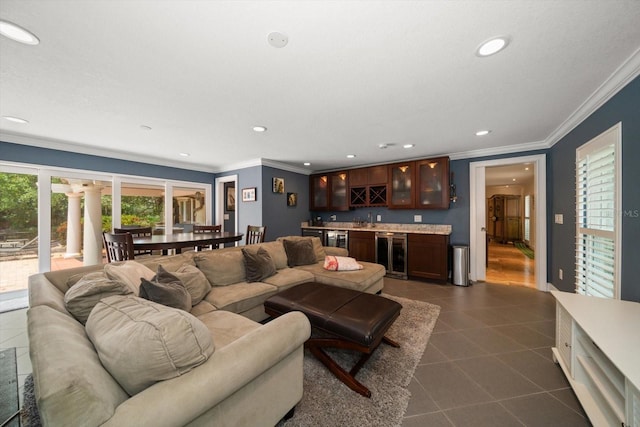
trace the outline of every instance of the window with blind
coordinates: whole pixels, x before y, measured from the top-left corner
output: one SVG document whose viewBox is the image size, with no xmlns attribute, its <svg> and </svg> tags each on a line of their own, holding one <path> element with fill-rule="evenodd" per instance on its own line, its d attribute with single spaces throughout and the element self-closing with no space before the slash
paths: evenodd
<svg viewBox="0 0 640 427">
<path fill-rule="evenodd" d="M 620 194 L 621 170 L 621 125 L 620 123 L 577 149 L 576 154 L 576 260 L 575 282 L 576 293 L 607 298 L 619 298 L 619 252 L 621 224 L 618 217 L 621 210 Z"/>
</svg>

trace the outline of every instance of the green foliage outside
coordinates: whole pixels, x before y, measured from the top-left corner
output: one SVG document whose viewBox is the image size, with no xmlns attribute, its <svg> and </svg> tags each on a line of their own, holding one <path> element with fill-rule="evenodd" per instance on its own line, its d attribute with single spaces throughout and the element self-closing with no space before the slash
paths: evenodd
<svg viewBox="0 0 640 427">
<path fill-rule="evenodd" d="M 33 175 L 5 173 L 0 173 L 0 231 L 4 230 L 9 233 L 27 233 L 33 237 L 37 235 L 38 203 L 37 198 L 37 176 Z M 164 197 L 136 196 L 123 196 L 121 200 L 121 222 L 123 226 L 130 225 L 151 226 L 163 221 Z M 67 222 L 67 195 L 58 193 L 51 193 L 51 223 L 53 228 L 52 239 L 64 242 L 66 238 Z M 111 218 L 112 202 L 110 194 L 101 197 L 102 223 L 102 230 L 108 232 L 111 228 Z M 53 183 L 62 183 L 61 178 L 52 178 Z M 84 210 L 84 199 L 80 208 Z"/>
</svg>

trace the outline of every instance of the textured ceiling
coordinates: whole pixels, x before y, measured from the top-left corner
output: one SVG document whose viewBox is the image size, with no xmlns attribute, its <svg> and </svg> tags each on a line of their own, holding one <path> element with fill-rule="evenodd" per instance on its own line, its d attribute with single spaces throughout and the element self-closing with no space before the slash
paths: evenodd
<svg viewBox="0 0 640 427">
<path fill-rule="evenodd" d="M 0 120 L 2 140 L 217 172 L 257 161 L 281 163 L 302 170 L 325 170 L 447 154 L 456 158 L 550 146 L 603 100 L 640 73 L 640 1 L 343 1 L 117 1 L 1 0 L 0 17 L 32 30 L 42 41 L 38 46 L 25 46 L 0 36 L 0 114 L 25 118 L 31 123 L 22 125 Z M 474 54 L 480 43 L 498 34 L 512 37 L 508 49 L 486 59 Z M 289 35 L 287 46 L 278 50 L 267 43 L 267 35 L 275 30 Z M 253 125 L 266 125 L 268 132 L 253 133 Z M 479 129 L 493 130 L 483 138 L 473 135 Z M 402 144 L 416 144 L 413 149 L 403 149 Z"/>
</svg>

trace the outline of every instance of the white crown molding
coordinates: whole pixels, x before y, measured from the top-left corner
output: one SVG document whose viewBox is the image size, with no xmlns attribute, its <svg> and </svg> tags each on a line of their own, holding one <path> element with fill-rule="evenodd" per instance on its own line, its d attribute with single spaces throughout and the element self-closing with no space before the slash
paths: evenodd
<svg viewBox="0 0 640 427">
<path fill-rule="evenodd" d="M 262 165 L 271 167 L 287 171 L 305 175 L 310 175 L 312 172 L 308 169 L 298 167 L 288 164 L 283 163 L 269 159 L 262 159 Z"/>
<path fill-rule="evenodd" d="M 96 147 L 87 146 L 54 139 L 13 133 L 0 130 L 0 140 L 5 142 L 70 152 L 111 158 L 149 164 L 210 173 L 217 173 L 216 169 L 210 166 L 177 161 L 172 161 L 150 156 L 141 159 L 139 155 Z"/>
<path fill-rule="evenodd" d="M 549 148 L 553 146 L 605 103 L 640 74 L 640 47 L 608 77 L 554 132 L 553 132 L 546 138 L 545 142 Z"/>
<path fill-rule="evenodd" d="M 491 156 L 506 154 L 518 153 L 549 148 L 549 147 L 545 141 L 539 141 L 537 142 L 533 142 L 497 147 L 479 149 L 449 154 L 450 159 L 453 160 Z"/>
</svg>

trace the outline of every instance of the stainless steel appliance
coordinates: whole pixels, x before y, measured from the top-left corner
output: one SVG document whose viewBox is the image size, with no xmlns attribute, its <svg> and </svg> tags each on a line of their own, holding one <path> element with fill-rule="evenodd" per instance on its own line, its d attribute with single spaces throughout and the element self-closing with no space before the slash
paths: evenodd
<svg viewBox="0 0 640 427">
<path fill-rule="evenodd" d="M 324 245 L 326 246 L 339 247 L 348 249 L 348 230 L 324 230 Z"/>
<path fill-rule="evenodd" d="M 386 267 L 387 275 L 404 279 L 407 279 L 407 258 L 406 254 L 407 242 L 407 233 L 376 232 L 376 262 Z"/>
<path fill-rule="evenodd" d="M 308 236 L 319 237 L 321 241 L 324 245 L 324 230 L 320 229 L 304 228 L 302 230 L 302 236 Z"/>
</svg>

